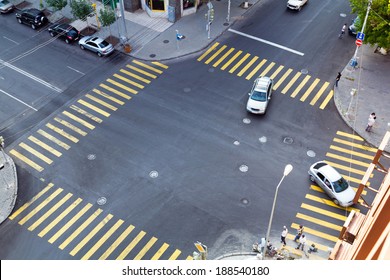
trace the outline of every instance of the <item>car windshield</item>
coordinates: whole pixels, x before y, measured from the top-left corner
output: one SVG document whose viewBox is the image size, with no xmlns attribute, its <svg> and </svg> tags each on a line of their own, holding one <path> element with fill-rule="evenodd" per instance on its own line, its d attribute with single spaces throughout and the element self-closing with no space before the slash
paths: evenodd
<svg viewBox="0 0 390 280">
<path fill-rule="evenodd" d="M 264 101 L 262 102 L 266 101 L 266 92 L 264 92 L 254 91 L 251 97 L 251 99 L 258 101 Z"/>
<path fill-rule="evenodd" d="M 103 41 L 99 43 L 99 47 L 102 48 L 104 48 L 108 46 L 109 44 L 107 41 L 103 40 Z"/>
<path fill-rule="evenodd" d="M 77 32 L 73 29 L 72 29 L 68 31 L 68 35 L 71 36 L 77 36 Z"/>
<path fill-rule="evenodd" d="M 342 177 L 340 179 L 334 182 L 333 183 L 334 189 L 336 193 L 339 193 L 347 189 L 348 187 L 349 186 L 347 181 Z"/>
<path fill-rule="evenodd" d="M 0 6 L 2 6 L 10 3 L 6 0 L 2 0 L 4 1 L 0 1 Z"/>
</svg>

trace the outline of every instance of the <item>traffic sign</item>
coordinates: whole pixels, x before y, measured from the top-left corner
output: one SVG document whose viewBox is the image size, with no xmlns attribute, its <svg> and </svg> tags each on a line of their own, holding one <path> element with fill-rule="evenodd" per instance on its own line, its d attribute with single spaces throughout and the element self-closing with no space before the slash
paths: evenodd
<svg viewBox="0 0 390 280">
<path fill-rule="evenodd" d="M 358 32 L 356 38 L 356 39 L 363 40 L 364 40 L 364 38 L 365 34 L 361 32 Z"/>
<path fill-rule="evenodd" d="M 357 39 L 356 42 L 355 42 L 358 47 L 362 45 L 362 40 L 361 39 Z"/>
</svg>

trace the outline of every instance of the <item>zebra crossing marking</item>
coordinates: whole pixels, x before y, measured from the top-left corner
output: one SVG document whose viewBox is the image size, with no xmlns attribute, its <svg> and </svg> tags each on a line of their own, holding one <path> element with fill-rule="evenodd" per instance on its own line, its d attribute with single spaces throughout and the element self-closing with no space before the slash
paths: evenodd
<svg viewBox="0 0 390 280">
<path fill-rule="evenodd" d="M 364 139 L 357 135 L 344 132 L 340 131 L 337 131 L 336 134 L 342 136 L 353 139 L 353 140 L 364 141 Z"/>
<path fill-rule="evenodd" d="M 71 105 L 70 108 L 75 111 L 82 115 L 87 117 L 92 120 L 98 123 L 102 123 L 103 121 L 103 120 L 84 110 L 80 108 L 75 105 Z"/>
<path fill-rule="evenodd" d="M 53 161 L 49 158 L 44 155 L 28 145 L 23 142 L 22 142 L 18 145 L 35 156 L 43 161 L 48 164 L 51 164 Z"/>
<path fill-rule="evenodd" d="M 176 249 L 172 255 L 170 256 L 168 260 L 176 260 L 179 256 L 181 253 L 181 251 L 177 249 Z"/>
<path fill-rule="evenodd" d="M 264 76 L 272 69 L 275 64 L 274 62 L 271 62 L 263 71 L 259 76 L 260 77 Z"/>
<path fill-rule="evenodd" d="M 74 125 L 58 117 L 55 117 L 54 120 L 64 126 L 81 135 L 82 136 L 86 136 L 87 134 L 87 132 L 86 132 Z"/>
<path fill-rule="evenodd" d="M 260 57 L 256 56 L 252 58 L 250 62 L 246 64 L 243 68 L 243 69 L 236 75 L 240 77 L 254 64 L 254 62 Z"/>
<path fill-rule="evenodd" d="M 313 98 L 310 103 L 310 105 L 314 106 L 315 104 L 322 95 L 326 89 L 329 85 L 329 82 L 325 82 L 317 93 Z"/>
<path fill-rule="evenodd" d="M 279 86 L 280 86 L 293 70 L 294 69 L 289 68 L 283 75 L 276 83 L 273 88 L 275 90 L 277 90 Z"/>
<path fill-rule="evenodd" d="M 127 68 L 131 69 L 148 77 L 155 79 L 157 78 L 157 75 L 155 75 L 141 69 L 140 69 L 137 67 L 130 65 L 126 65 Z"/>
<path fill-rule="evenodd" d="M 319 108 L 322 110 L 324 109 L 332 98 L 334 94 L 334 92 L 335 91 L 331 90 L 325 99 L 321 104 Z"/>
<path fill-rule="evenodd" d="M 206 63 L 207 65 L 216 57 L 228 46 L 225 45 L 223 46 L 214 53 L 210 58 L 205 61 L 205 65 Z"/>
<path fill-rule="evenodd" d="M 298 86 L 290 96 L 290 97 L 295 98 L 296 96 L 305 85 L 311 77 L 310 75 L 307 75 L 301 82 Z"/>
<path fill-rule="evenodd" d="M 331 211 L 325 210 L 321 208 L 309 205 L 310 204 L 302 203 L 301 206 L 301 208 L 312 211 L 312 212 L 316 212 L 323 215 L 333 218 L 343 221 L 344 221 L 348 218 L 345 216 L 343 216 L 335 213 Z"/>
<path fill-rule="evenodd" d="M 116 104 L 123 105 L 126 103 L 122 101 L 110 95 L 109 95 L 102 91 L 97 89 L 93 89 L 92 91 L 97 94 L 107 99 L 116 103 Z"/>
<path fill-rule="evenodd" d="M 375 157 L 363 153 L 357 152 L 353 150 L 342 148 L 338 146 L 331 145 L 330 148 L 330 149 L 338 151 L 349 154 L 359 157 L 364 158 L 370 160 L 371 160 Z"/>
<path fill-rule="evenodd" d="M 150 62 L 155 65 L 156 65 L 165 69 L 168 69 L 170 67 L 157 61 L 152 61 L 154 62 Z"/>
<path fill-rule="evenodd" d="M 129 225 L 126 229 L 126 230 L 122 232 L 122 233 L 112 244 L 99 258 L 99 260 L 104 260 L 108 258 L 112 253 L 124 240 L 134 229 L 135 228 L 133 225 Z"/>
<path fill-rule="evenodd" d="M 122 84 L 111 79 L 107 79 L 106 81 L 111 84 L 116 86 L 127 91 L 128 92 L 132 93 L 133 94 L 138 94 L 138 91 L 135 90 L 129 87 Z M 115 92 L 112 90 L 111 90 L 111 91 Z"/>
<path fill-rule="evenodd" d="M 65 110 L 61 113 L 66 116 L 74 121 L 75 121 L 90 129 L 91 130 L 92 130 L 96 127 L 95 126 L 91 124 L 69 112 Z"/>
<path fill-rule="evenodd" d="M 325 239 L 336 243 L 338 241 L 338 237 L 328 234 L 315 230 L 309 227 L 305 226 L 305 233 L 319 237 L 323 239 Z M 294 229 L 298 229 L 299 227 L 299 225 L 295 223 L 292 223 L 291 227 Z"/>
<path fill-rule="evenodd" d="M 241 55 L 242 51 L 238 51 L 235 55 L 226 62 L 221 68 L 221 70 L 224 70 L 234 61 Z"/>
<path fill-rule="evenodd" d="M 141 260 L 148 251 L 155 243 L 157 240 L 157 238 L 156 237 L 152 237 L 147 243 L 139 252 L 134 258 L 134 260 Z"/>
<path fill-rule="evenodd" d="M 207 50 L 207 51 L 203 53 L 204 54 L 197 59 L 199 61 L 203 60 L 203 58 L 205 58 L 208 54 L 214 50 L 215 50 L 215 48 L 220 44 L 217 42 L 212 46 Z"/>
<path fill-rule="evenodd" d="M 138 75 L 123 69 L 120 69 L 120 72 L 125 74 L 131 77 L 139 80 L 147 84 L 151 83 L 151 81 L 142 77 Z"/>
<path fill-rule="evenodd" d="M 367 168 L 368 168 L 370 164 L 356 160 L 346 157 L 338 155 L 331 153 L 327 152 L 329 153 L 326 153 L 326 156 L 332 158 L 349 163 L 350 163 L 361 166 Z"/>
<path fill-rule="evenodd" d="M 318 197 L 310 194 L 306 194 L 305 197 L 307 199 L 318 202 L 325 205 L 330 206 L 335 208 L 344 210 L 350 212 L 353 210 L 354 210 L 357 212 L 361 211 L 360 210 L 356 208 L 352 207 L 344 207 L 337 205 L 331 200 L 323 198 Z"/>
<path fill-rule="evenodd" d="M 161 70 L 156 68 L 144 63 L 137 60 L 133 60 L 132 62 L 147 69 L 159 74 L 161 74 L 164 72 L 162 71 Z"/>
<path fill-rule="evenodd" d="M 140 241 L 146 234 L 146 232 L 142 231 L 138 233 L 138 234 L 126 247 L 119 255 L 116 259 L 117 260 L 124 260 L 125 258 L 132 250 Z"/>
<path fill-rule="evenodd" d="M 77 102 L 90 109 L 108 118 L 110 115 L 111 114 L 93 105 L 88 102 L 84 101 L 83 99 L 79 99 L 78 101 L 77 99 Z"/>
<path fill-rule="evenodd" d="M 267 61 L 268 60 L 264 59 L 249 73 L 245 79 L 248 80 L 250 80 L 255 74 Z"/>
<path fill-rule="evenodd" d="M 58 157 L 59 157 L 63 154 L 62 153 L 48 145 L 35 137 L 30 135 L 28 138 L 28 140 L 29 140 L 37 145 L 41 147 L 47 151 Z"/>
<path fill-rule="evenodd" d="M 113 76 L 127 83 L 137 87 L 141 89 L 145 88 L 144 87 L 144 86 L 138 83 L 133 81 L 118 74 L 114 74 Z"/>
<path fill-rule="evenodd" d="M 311 93 L 317 85 L 319 83 L 320 79 L 316 78 L 314 81 L 309 87 L 304 94 L 300 99 L 301 102 L 304 102 L 306 99 Z"/>
<path fill-rule="evenodd" d="M 249 58 L 250 54 L 248 52 L 247 55 L 246 53 L 242 59 L 241 57 L 241 60 L 234 65 L 229 71 L 230 74 L 231 72 L 231 74 L 235 72 L 236 69 L 240 67 L 243 62 L 244 62 Z"/>
<path fill-rule="evenodd" d="M 348 141 L 337 138 L 334 138 L 333 141 L 337 143 L 343 144 L 347 146 L 351 146 L 357 148 L 367 151 L 369 151 L 375 153 L 378 151 L 376 150 L 378 149 L 374 148 L 359 144 L 350 142 Z"/>
<path fill-rule="evenodd" d="M 66 150 L 70 149 L 70 146 L 64 142 L 53 136 L 45 131 L 41 129 L 40 128 L 37 132 L 41 135 L 43 136 L 54 143 L 63 148 Z"/>
<path fill-rule="evenodd" d="M 297 72 L 294 76 L 289 82 L 282 90 L 281 92 L 282 94 L 286 94 L 287 92 L 300 76 L 302 74 L 299 72 Z"/>
<path fill-rule="evenodd" d="M 349 167 L 347 167 L 343 165 L 339 164 L 326 160 L 324 161 L 333 167 L 337 169 L 346 171 L 352 173 L 358 174 L 363 176 L 365 175 L 365 171 L 362 171 L 355 168 Z M 370 177 L 371 179 L 373 176 L 373 174 L 371 174 Z"/>
<path fill-rule="evenodd" d="M 230 48 L 229 51 L 228 51 L 218 60 L 211 66 L 216 67 L 227 57 L 236 49 L 234 48 Z"/>
<path fill-rule="evenodd" d="M 38 172 L 42 172 L 44 169 L 44 168 L 28 158 L 22 154 L 17 151 L 13 149 L 11 151 L 10 149 L 10 154 L 18 158 L 31 167 L 38 171 Z"/>
<path fill-rule="evenodd" d="M 328 222 L 324 220 L 320 219 L 307 215 L 301 213 L 297 213 L 296 217 L 310 222 L 316 224 L 320 225 L 324 227 L 332 229 L 337 231 L 341 231 L 342 230 L 342 226 L 337 225 L 333 223 Z"/>
<path fill-rule="evenodd" d="M 283 65 L 280 65 L 273 73 L 270 77 L 271 79 L 275 79 L 275 78 L 280 72 L 284 67 Z"/>
<path fill-rule="evenodd" d="M 116 111 L 118 108 L 98 98 L 89 94 L 87 94 L 84 96 L 95 102 L 103 106 L 108 109 L 113 110 L 111 111 Z"/>
<path fill-rule="evenodd" d="M 164 243 L 157 251 L 152 257 L 151 260 L 158 260 L 164 253 L 168 248 L 169 246 L 168 244 L 164 242 Z"/>
</svg>

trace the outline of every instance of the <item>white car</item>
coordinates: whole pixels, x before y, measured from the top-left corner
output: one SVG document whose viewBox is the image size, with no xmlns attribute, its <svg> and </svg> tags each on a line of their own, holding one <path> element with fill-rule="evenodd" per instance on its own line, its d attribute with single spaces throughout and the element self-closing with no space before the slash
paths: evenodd
<svg viewBox="0 0 390 280">
<path fill-rule="evenodd" d="M 346 180 L 330 165 L 323 161 L 319 161 L 310 166 L 308 173 L 312 182 L 316 182 L 327 194 L 330 198 L 331 197 L 334 203 L 343 207 L 347 207 L 353 205 L 353 201 L 356 194 L 355 192 Z"/>
<path fill-rule="evenodd" d="M 287 8 L 294 10 L 296 10 L 300 11 L 303 6 L 308 3 L 308 0 L 288 0 L 287 4 Z"/>
<path fill-rule="evenodd" d="M 272 95 L 273 89 L 273 80 L 268 77 L 260 77 L 255 80 L 254 84 L 250 93 L 248 93 L 249 96 L 246 107 L 247 111 L 256 114 L 265 114 L 270 100 Z"/>
</svg>

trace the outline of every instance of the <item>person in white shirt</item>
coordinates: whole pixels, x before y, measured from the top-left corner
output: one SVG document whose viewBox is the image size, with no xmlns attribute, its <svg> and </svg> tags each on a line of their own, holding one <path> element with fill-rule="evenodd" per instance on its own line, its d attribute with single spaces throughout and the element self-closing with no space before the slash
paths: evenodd
<svg viewBox="0 0 390 280">
<path fill-rule="evenodd" d="M 368 123 L 366 129 L 364 129 L 368 132 L 370 132 L 375 122 L 376 118 L 376 116 L 374 112 L 372 113 L 371 113 L 368 119 Z"/>
<path fill-rule="evenodd" d="M 297 247 L 295 248 L 297 249 L 301 249 L 303 252 L 306 241 L 306 239 L 305 234 L 302 234 L 300 238 L 299 239 L 299 243 Z"/>
<path fill-rule="evenodd" d="M 282 242 L 285 246 L 286 244 L 286 240 L 285 240 L 288 233 L 288 230 L 286 226 L 285 227 L 284 225 L 283 230 L 281 234 L 281 244 Z"/>
</svg>

